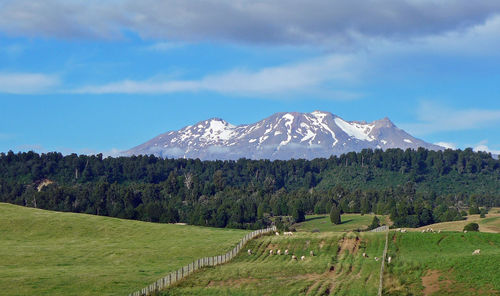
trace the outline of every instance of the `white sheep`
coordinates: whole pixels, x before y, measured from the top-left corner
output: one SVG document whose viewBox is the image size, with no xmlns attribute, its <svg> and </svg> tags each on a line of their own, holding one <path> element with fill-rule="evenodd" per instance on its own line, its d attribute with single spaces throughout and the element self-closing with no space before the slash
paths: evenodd
<svg viewBox="0 0 500 296">
<path fill-rule="evenodd" d="M 367 256 L 367 254 L 366 253 L 362 253 L 362 255 L 365 259 Z"/>
<path fill-rule="evenodd" d="M 392 259 L 390 255 L 387 260 L 387 263 L 390 264 Z"/>
<path fill-rule="evenodd" d="M 247 253 L 249 254 L 247 255 L 251 255 L 252 253 L 251 249 L 248 249 Z"/>
<path fill-rule="evenodd" d="M 269 254 L 272 255 L 273 255 L 273 250 L 271 250 L 273 249 L 269 250 Z"/>
<path fill-rule="evenodd" d="M 287 248 L 284 253 L 286 255 L 288 255 L 289 252 Z"/>
<path fill-rule="evenodd" d="M 408 231 L 405 229 L 401 229 L 401 233 L 406 233 Z"/>
<path fill-rule="evenodd" d="M 277 250 L 277 255 L 281 255 L 281 250 Z"/>
<path fill-rule="evenodd" d="M 465 233 L 467 233 L 467 230 L 462 231 Z"/>
<path fill-rule="evenodd" d="M 279 232 L 275 232 L 275 235 L 278 236 L 280 235 Z"/>
<path fill-rule="evenodd" d="M 294 255 L 292 255 L 292 260 L 297 260 L 297 257 Z"/>
<path fill-rule="evenodd" d="M 477 249 L 473 251 L 472 255 L 479 255 L 480 253 L 480 249 Z"/>
<path fill-rule="evenodd" d="M 293 232 L 284 232 L 283 234 L 285 235 L 292 236 L 293 234 Z"/>
<path fill-rule="evenodd" d="M 379 261 L 379 258 L 378 257 L 374 257 L 375 262 L 376 261 Z"/>
<path fill-rule="evenodd" d="M 301 260 L 305 260 L 305 256 L 303 256 L 305 255 L 301 256 Z"/>
<path fill-rule="evenodd" d="M 311 249 L 310 254 L 310 256 L 314 256 L 314 253 Z"/>
<path fill-rule="evenodd" d="M 439 233 L 441 233 L 441 230 L 436 231 Z"/>
</svg>

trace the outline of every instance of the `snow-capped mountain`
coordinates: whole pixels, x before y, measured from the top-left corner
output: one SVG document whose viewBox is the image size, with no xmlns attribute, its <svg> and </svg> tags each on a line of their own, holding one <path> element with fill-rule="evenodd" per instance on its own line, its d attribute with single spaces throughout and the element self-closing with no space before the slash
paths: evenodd
<svg viewBox="0 0 500 296">
<path fill-rule="evenodd" d="M 160 135 L 143 144 L 124 152 L 125 155 L 153 154 L 164 157 L 173 158 L 198 158 L 202 160 L 250 158 L 248 159 L 283 159 L 300 158 L 311 159 L 319 157 L 328 157 L 352 151 L 360 151 L 365 148 L 379 149 L 396 148 L 402 149 L 423 147 L 428 149 L 439 150 L 444 148 L 415 138 L 397 127 L 387 118 L 374 121 L 370 123 L 353 121 L 347 121 L 329 112 L 315 111 L 311 113 L 277 113 L 256 123 L 235 126 L 219 118 L 213 118 L 183 128 L 177 131 L 171 131 Z"/>
</svg>

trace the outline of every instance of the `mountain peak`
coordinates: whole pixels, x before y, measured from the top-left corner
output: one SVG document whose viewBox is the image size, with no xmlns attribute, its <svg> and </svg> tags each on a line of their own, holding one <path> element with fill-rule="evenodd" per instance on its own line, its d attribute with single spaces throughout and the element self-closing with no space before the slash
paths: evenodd
<svg viewBox="0 0 500 296">
<path fill-rule="evenodd" d="M 415 138 L 395 126 L 387 117 L 368 123 L 364 121 L 347 121 L 329 112 L 316 110 L 310 113 L 290 112 L 280 112 L 255 123 L 235 126 L 220 118 L 214 117 L 191 126 L 187 126 L 181 130 L 168 132 L 157 137 L 124 153 L 125 155 L 152 154 L 165 157 L 199 158 L 203 160 L 248 158 L 253 159 L 280 159 L 301 158 L 310 159 L 320 157 L 327 157 L 353 151 L 360 151 L 366 148 L 377 149 L 400 148 L 405 149 L 409 148 L 416 149 L 420 147 L 437 150 L 442 148 Z"/>
</svg>

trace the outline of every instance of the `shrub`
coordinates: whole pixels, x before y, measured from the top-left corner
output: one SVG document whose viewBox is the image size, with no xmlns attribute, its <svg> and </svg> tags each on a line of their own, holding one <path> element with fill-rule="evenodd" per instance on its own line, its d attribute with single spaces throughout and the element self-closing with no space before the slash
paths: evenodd
<svg viewBox="0 0 500 296">
<path fill-rule="evenodd" d="M 470 223 L 466 225 L 463 230 L 466 231 L 479 231 L 479 225 L 476 223 Z"/>
<path fill-rule="evenodd" d="M 485 218 L 486 213 L 487 215 L 487 210 L 485 208 L 481 208 L 480 211 L 480 218 Z"/>
</svg>

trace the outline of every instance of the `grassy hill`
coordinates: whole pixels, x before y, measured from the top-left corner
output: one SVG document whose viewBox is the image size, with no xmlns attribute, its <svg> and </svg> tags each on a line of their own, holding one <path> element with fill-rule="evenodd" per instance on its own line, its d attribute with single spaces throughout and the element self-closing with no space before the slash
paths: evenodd
<svg viewBox="0 0 500 296">
<path fill-rule="evenodd" d="M 321 232 L 341 232 L 358 230 L 362 230 L 367 228 L 372 223 L 373 217 L 376 215 L 370 214 L 363 215 L 359 214 L 342 214 L 341 216 L 342 224 L 336 225 L 331 223 L 329 215 L 307 215 L 305 221 L 294 225 L 298 231 L 309 231 L 318 230 Z M 387 223 L 388 221 L 385 216 L 380 215 L 376 216 L 380 219 L 381 224 Z"/>
<path fill-rule="evenodd" d="M 224 253 L 234 246 L 248 231 L 167 224 L 157 224 L 89 215 L 46 211 L 0 203 L 0 295 L 124 295 L 150 284 L 168 272 L 176 269 L 198 258 Z"/>
<path fill-rule="evenodd" d="M 455 231 L 462 231 L 466 224 L 474 222 L 479 224 L 480 228 L 480 232 L 500 233 L 500 214 L 496 208 L 488 213 L 485 218 L 482 218 L 478 215 L 471 215 L 467 216 L 466 220 L 445 222 L 433 224 L 418 228 L 415 230 L 420 230 L 428 228 L 433 228 L 434 230 Z"/>
<path fill-rule="evenodd" d="M 381 257 L 385 241 L 385 235 L 378 233 L 316 233 L 300 232 L 290 236 L 265 236 L 252 241 L 245 247 L 252 250 L 252 255 L 243 252 L 228 264 L 207 268 L 194 274 L 178 284 L 164 291 L 160 295 L 324 295 L 328 294 L 343 295 L 377 295 L 380 261 L 373 260 L 374 255 Z M 287 249 L 298 257 L 297 261 L 292 260 L 290 255 L 269 255 L 270 249 L 283 251 Z M 360 255 L 365 251 L 371 258 L 364 258 Z M 306 256 L 305 260 L 299 260 L 302 255 Z M 310 251 L 314 252 L 315 256 L 310 256 Z"/>
<path fill-rule="evenodd" d="M 384 277 L 386 295 L 500 295 L 500 235 L 491 233 L 463 233 L 457 232 L 427 233 L 412 232 L 408 233 L 399 233 L 391 232 L 388 255 L 392 257 L 393 261 L 389 266 Z M 471 255 L 476 248 L 481 250 L 481 255 Z"/>
</svg>

